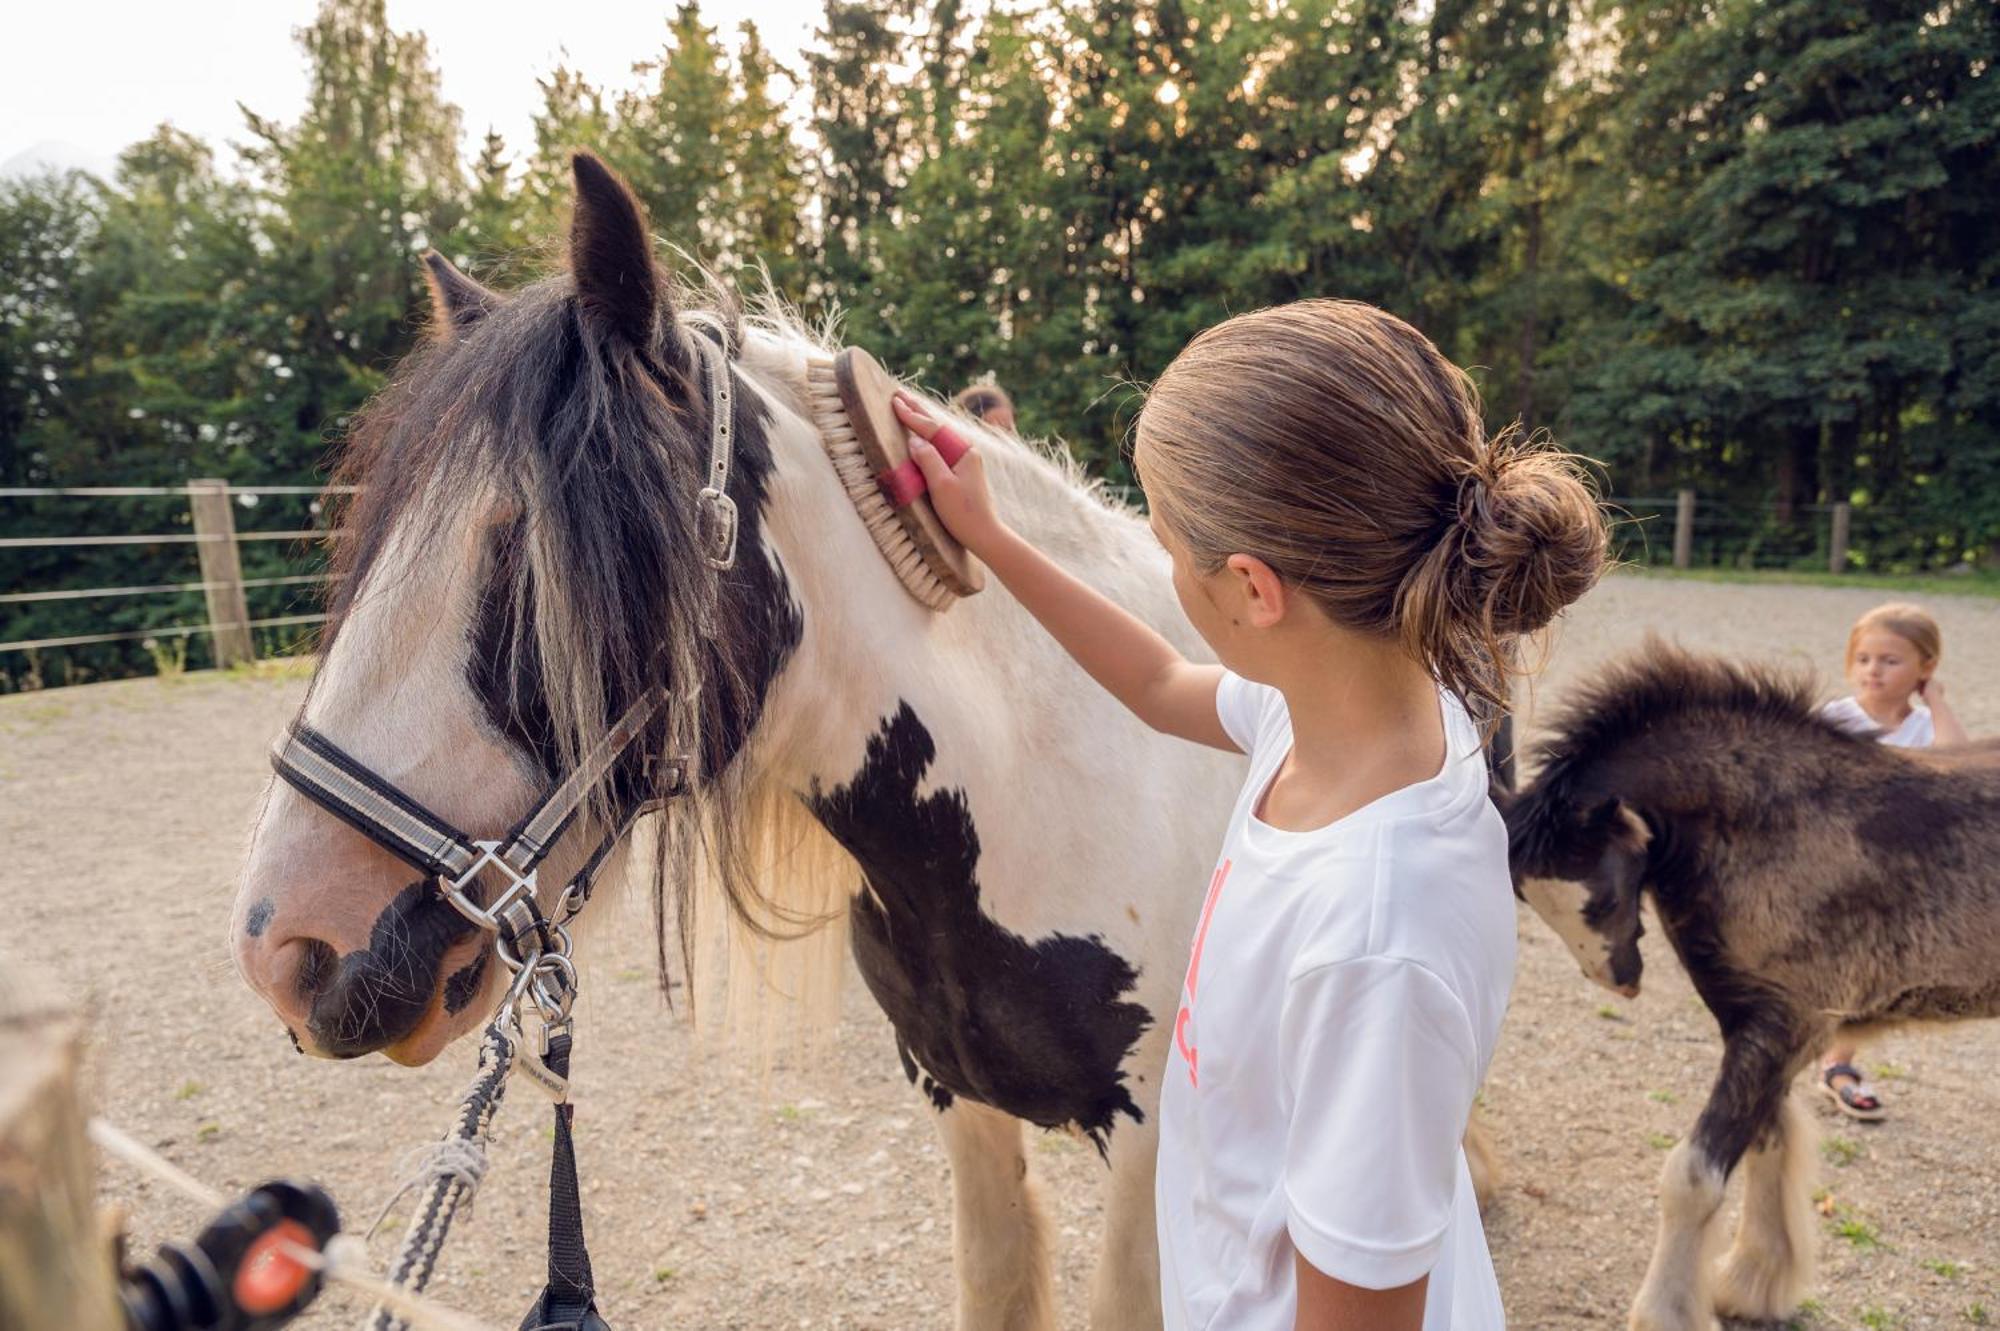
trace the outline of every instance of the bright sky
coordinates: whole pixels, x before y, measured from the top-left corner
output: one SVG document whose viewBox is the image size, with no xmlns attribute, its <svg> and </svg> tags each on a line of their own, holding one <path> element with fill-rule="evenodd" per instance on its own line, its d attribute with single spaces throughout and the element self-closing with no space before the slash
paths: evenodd
<svg viewBox="0 0 2000 1331">
<path fill-rule="evenodd" d="M 286 123 L 298 116 L 305 92 L 305 61 L 292 36 L 318 9 L 312 0 L 22 0 L 6 4 L 0 23 L 0 162 L 51 140 L 107 161 L 166 119 L 212 143 L 225 169 L 234 159 L 222 145 L 246 137 L 237 101 Z M 462 109 L 470 156 L 489 124 L 500 131 L 515 155 L 531 142 L 530 121 L 539 100 L 536 78 L 565 63 L 599 87 L 632 87 L 631 65 L 661 53 L 674 0 L 647 3 L 583 0 L 387 0 L 389 20 L 398 31 L 423 30 L 442 75 L 444 95 Z M 702 0 L 702 15 L 733 51 L 737 23 L 753 17 L 772 56 L 803 78 L 799 52 L 823 20 L 824 0 Z"/>
</svg>

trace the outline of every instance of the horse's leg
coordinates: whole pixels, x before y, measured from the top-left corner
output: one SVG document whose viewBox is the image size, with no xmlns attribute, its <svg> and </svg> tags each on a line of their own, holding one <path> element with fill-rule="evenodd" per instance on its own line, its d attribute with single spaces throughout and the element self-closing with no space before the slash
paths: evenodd
<svg viewBox="0 0 2000 1331">
<path fill-rule="evenodd" d="M 951 1165 L 954 1200 L 954 1266 L 959 1290 L 958 1331 L 1052 1331 L 1056 1324 L 1046 1224 L 1023 1149 L 1021 1121 L 960 1096 L 938 1116 L 940 1131 Z"/>
<path fill-rule="evenodd" d="M 1813 1126 L 1809 1118 L 1789 1096 L 1783 1103 L 1775 1128 L 1746 1158 L 1744 1204 L 1733 1247 L 1725 1259 L 1717 1282 L 1716 1309 L 1725 1316 L 1750 1320 L 1784 1320 L 1796 1309 L 1810 1281 L 1816 1253 L 1817 1226 L 1810 1199 L 1815 1172 Z"/>
<path fill-rule="evenodd" d="M 1093 1331 L 1159 1331 L 1162 1321 L 1154 1190 L 1158 1135 L 1156 1116 L 1142 1123 L 1122 1119 L 1111 1134 L 1109 1146 L 1110 1179 L 1106 1182 L 1104 1235 L 1092 1284 L 1089 1324 Z"/>
<path fill-rule="evenodd" d="M 1723 1201 L 1728 1175 L 1751 1144 L 1775 1127 L 1798 1044 L 1770 1026 L 1744 1025 L 1726 1035 L 1720 1075 L 1692 1134 L 1669 1153 L 1660 1178 L 1660 1229 L 1652 1259 L 1631 1313 L 1630 1331 L 1705 1331 L 1715 1325 L 1709 1270 L 1713 1220 Z"/>
</svg>

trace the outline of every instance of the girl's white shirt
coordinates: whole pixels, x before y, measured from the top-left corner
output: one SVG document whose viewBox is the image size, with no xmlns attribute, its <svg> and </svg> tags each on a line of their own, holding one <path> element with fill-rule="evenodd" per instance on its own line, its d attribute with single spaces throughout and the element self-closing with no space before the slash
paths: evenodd
<svg viewBox="0 0 2000 1331">
<path fill-rule="evenodd" d="M 1436 776 L 1395 791 L 1323 828 L 1293 833 L 1266 824 L 1253 813 L 1294 742 L 1289 712 L 1279 691 L 1226 673 L 1216 695 L 1220 723 L 1251 761 L 1199 919 L 1164 1072 L 1156 1194 L 1167 1331 L 1292 1331 L 1296 1312 L 1295 1251 L 1323 1273 L 1357 1286 L 1387 1289 L 1430 1275 L 1424 1331 L 1492 1331 L 1505 1317 L 1460 1141 L 1496 1043 L 1512 986 L 1516 930 L 1504 825 L 1492 802 L 1479 736 L 1458 699 L 1440 691 L 1448 755 Z"/>
<path fill-rule="evenodd" d="M 1884 731 L 1879 737 L 1881 742 L 1890 746 L 1919 748 L 1932 746 L 1935 741 L 1935 725 L 1930 708 L 1921 704 L 1913 704 L 1909 715 L 1893 730 Z M 1869 733 L 1881 729 L 1878 722 L 1869 716 L 1858 700 L 1850 696 L 1826 704 L 1820 708 L 1821 715 L 1846 729 L 1859 733 Z"/>
</svg>

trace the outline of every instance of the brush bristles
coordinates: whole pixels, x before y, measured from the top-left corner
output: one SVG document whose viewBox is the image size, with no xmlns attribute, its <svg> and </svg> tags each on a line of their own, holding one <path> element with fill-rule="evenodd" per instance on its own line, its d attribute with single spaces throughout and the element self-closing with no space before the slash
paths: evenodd
<svg viewBox="0 0 2000 1331">
<path fill-rule="evenodd" d="M 899 580 L 919 602 L 933 610 L 944 611 L 957 599 L 955 593 L 933 573 L 878 484 L 874 470 L 849 419 L 839 391 L 832 358 L 810 357 L 807 364 L 807 378 L 814 420 L 826 452 L 856 512 Z"/>
</svg>

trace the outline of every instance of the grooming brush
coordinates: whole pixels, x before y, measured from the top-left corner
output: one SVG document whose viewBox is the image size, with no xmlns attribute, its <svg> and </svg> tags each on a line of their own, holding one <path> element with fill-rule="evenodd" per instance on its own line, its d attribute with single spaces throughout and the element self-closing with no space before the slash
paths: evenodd
<svg viewBox="0 0 2000 1331">
<path fill-rule="evenodd" d="M 923 479 L 909 455 L 904 427 L 890 404 L 900 386 L 867 351 L 848 347 L 832 357 L 809 357 L 808 380 L 814 416 L 825 449 L 853 505 L 897 577 L 917 601 L 936 611 L 946 610 L 957 599 L 980 591 L 985 577 L 976 560 L 948 533 L 925 495 Z M 958 461 L 947 436 L 936 441 L 948 464 Z"/>
</svg>

